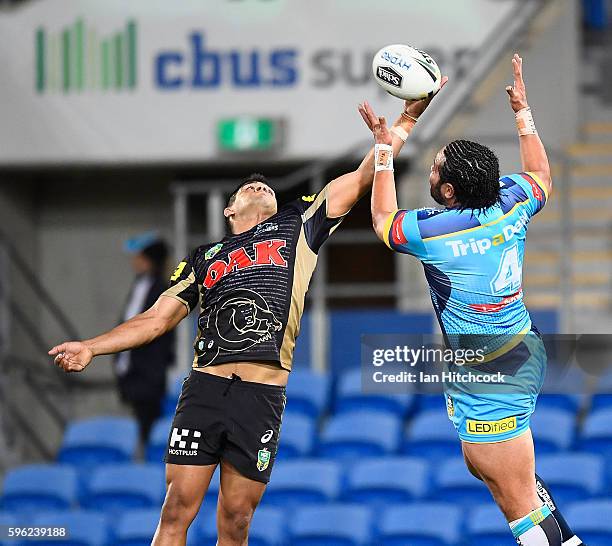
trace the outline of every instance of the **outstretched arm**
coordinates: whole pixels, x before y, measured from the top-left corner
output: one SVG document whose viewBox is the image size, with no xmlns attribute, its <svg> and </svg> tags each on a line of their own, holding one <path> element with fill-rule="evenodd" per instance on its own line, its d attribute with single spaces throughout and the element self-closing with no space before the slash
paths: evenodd
<svg viewBox="0 0 612 546">
<path fill-rule="evenodd" d="M 549 163 L 544 146 L 536 130 L 526 96 L 526 89 L 522 74 L 522 59 L 518 54 L 514 54 L 512 61 L 514 77 L 514 85 L 506 87 L 511 106 L 516 115 L 519 132 L 520 150 L 523 171 L 534 172 L 543 183 L 548 194 L 552 191 L 552 181 Z"/>
<path fill-rule="evenodd" d="M 151 308 L 101 335 L 88 340 L 65 342 L 52 348 L 48 354 L 55 357 L 54 362 L 66 372 L 78 372 L 83 370 L 95 356 L 115 353 L 135 348 L 149 343 L 171 330 L 187 315 L 187 309 L 184 304 L 173 298 L 161 296 Z"/>
<path fill-rule="evenodd" d="M 341 216 L 347 213 L 372 187 L 374 175 L 374 150 L 371 149 L 356 170 L 338 177 L 331 182 L 328 188 L 328 216 L 332 218 Z M 395 158 L 400 152 L 406 139 L 413 129 L 417 120 L 430 103 L 433 97 L 427 99 L 415 101 L 406 101 L 404 111 L 398 118 L 393 125 L 395 129 L 391 131 L 393 151 Z M 441 87 L 446 84 L 448 78 L 443 77 Z M 359 105 L 360 112 L 364 105 Z"/>
<path fill-rule="evenodd" d="M 384 228 L 387 218 L 398 209 L 393 166 L 393 154 L 389 160 L 387 153 L 393 153 L 389 146 L 391 142 L 391 134 L 387 127 L 385 118 L 376 116 L 369 104 L 365 102 L 360 108 L 360 112 L 365 122 L 372 131 L 375 142 L 375 172 L 373 182 L 371 205 L 372 219 L 374 230 L 379 239 L 384 240 Z"/>
</svg>

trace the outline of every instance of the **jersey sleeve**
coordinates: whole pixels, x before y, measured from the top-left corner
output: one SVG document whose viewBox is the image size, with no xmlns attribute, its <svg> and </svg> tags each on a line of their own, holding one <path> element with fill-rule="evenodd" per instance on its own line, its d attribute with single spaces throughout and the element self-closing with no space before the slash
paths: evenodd
<svg viewBox="0 0 612 546">
<path fill-rule="evenodd" d="M 199 303 L 199 290 L 197 285 L 192 256 L 188 255 L 178 265 L 170 278 L 170 287 L 160 295 L 173 298 L 185 305 L 189 314 Z"/>
<path fill-rule="evenodd" d="M 421 259 L 426 258 L 426 253 L 425 248 L 418 225 L 418 210 L 399 210 L 394 213 L 390 214 L 386 221 L 383 232 L 384 243 L 391 249 L 397 252 L 409 254 Z"/>
<path fill-rule="evenodd" d="M 530 217 L 540 212 L 547 202 L 548 194 L 546 187 L 540 178 L 534 172 L 523 172 L 502 177 L 500 181 L 502 196 L 502 200 L 507 202 L 510 205 L 518 204 L 523 206 L 527 211 Z"/>
<path fill-rule="evenodd" d="M 333 218 L 328 217 L 328 203 L 327 199 L 329 183 L 319 193 L 308 196 L 302 196 L 296 203 L 301 213 L 305 236 L 308 245 L 316 254 L 321 246 L 338 227 L 347 214 Z"/>
</svg>

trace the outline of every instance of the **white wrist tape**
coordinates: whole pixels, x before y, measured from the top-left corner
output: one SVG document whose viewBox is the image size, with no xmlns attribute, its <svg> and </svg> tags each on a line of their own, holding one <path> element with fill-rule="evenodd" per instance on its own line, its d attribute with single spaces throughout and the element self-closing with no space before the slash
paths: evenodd
<svg viewBox="0 0 612 546">
<path fill-rule="evenodd" d="M 409 135 L 407 131 L 400 126 L 393 126 L 390 130 L 390 132 L 398 137 L 405 143 Z"/>
<path fill-rule="evenodd" d="M 393 171 L 393 149 L 391 145 L 385 144 L 381 144 L 375 143 L 375 172 L 383 171 L 388 170 Z"/>
<path fill-rule="evenodd" d="M 518 111 L 515 116 L 517 128 L 519 136 L 532 135 L 537 135 L 537 131 L 535 125 L 531 111 L 530 107 L 526 107 Z"/>
</svg>

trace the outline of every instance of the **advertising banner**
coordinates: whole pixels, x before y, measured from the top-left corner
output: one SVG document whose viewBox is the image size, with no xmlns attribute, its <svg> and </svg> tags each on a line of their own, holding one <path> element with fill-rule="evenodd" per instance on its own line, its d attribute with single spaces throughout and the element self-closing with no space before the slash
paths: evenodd
<svg viewBox="0 0 612 546">
<path fill-rule="evenodd" d="M 395 115 L 401 109 L 400 101 L 384 93 L 373 81 L 371 65 L 373 54 L 387 43 L 407 43 L 428 51 L 448 74 L 472 57 L 516 6 L 517 1 L 475 0 L 375 0 L 211 0 L 171 2 L 159 0 L 48 0 L 29 3 L 0 15 L 0 64 L 4 69 L 0 94 L 0 164 L 61 163 L 134 163 L 188 161 L 220 161 L 241 148 L 286 160 L 332 156 L 369 136 L 355 108 L 362 99 L 369 99 L 382 114 Z"/>
</svg>

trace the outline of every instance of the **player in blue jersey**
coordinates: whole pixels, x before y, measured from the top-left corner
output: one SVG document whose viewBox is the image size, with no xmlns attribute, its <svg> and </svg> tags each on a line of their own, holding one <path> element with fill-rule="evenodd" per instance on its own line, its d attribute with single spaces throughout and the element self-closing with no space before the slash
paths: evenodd
<svg viewBox="0 0 612 546">
<path fill-rule="evenodd" d="M 525 239 L 529 222 L 544 206 L 553 187 L 547 155 L 536 130 L 528 104 L 522 74 L 522 58 L 513 55 L 514 85 L 506 88 L 517 123 L 523 172 L 499 178 L 499 161 L 490 149 L 478 143 L 462 140 L 452 142 L 439 151 L 432 166 L 429 182 L 431 196 L 442 208 L 398 210 L 393 172 L 392 130 L 388 131 L 384 118 L 378 118 L 366 102 L 359 110 L 375 138 L 375 177 L 372 195 L 373 226 L 378 236 L 393 250 L 415 256 L 423 265 L 434 308 L 449 348 L 480 350 L 480 359 L 472 362 L 469 371 L 483 381 L 502 372 L 504 380 L 494 384 L 450 382 L 445 384 L 448 414 L 459 434 L 466 463 L 472 474 L 484 481 L 505 516 L 518 543 L 524 546 L 574 546 L 584 544 L 571 531 L 555 504 L 545 483 L 535 473 L 534 445 L 528 424 L 544 379 L 546 364 L 545 348 L 524 304 L 521 286 Z M 460 367 L 451 364 L 449 371 L 461 371 Z"/>
</svg>

